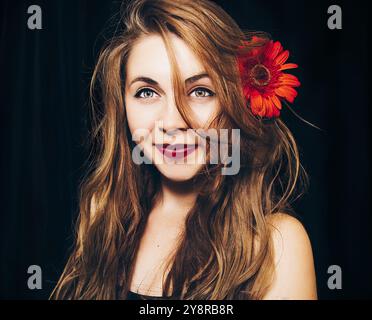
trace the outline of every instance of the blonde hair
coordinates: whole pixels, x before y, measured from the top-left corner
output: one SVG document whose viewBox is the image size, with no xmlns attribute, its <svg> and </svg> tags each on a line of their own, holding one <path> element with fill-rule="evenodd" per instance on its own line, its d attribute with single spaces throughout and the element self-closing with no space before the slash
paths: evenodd
<svg viewBox="0 0 372 320">
<path fill-rule="evenodd" d="M 236 58 L 239 45 L 254 35 L 269 36 L 263 33 L 242 32 L 230 16 L 214 3 L 206 0 L 135 0 L 129 4 L 121 15 L 125 27 L 108 42 L 101 52 L 91 82 L 91 90 L 93 117 L 92 145 L 96 156 L 80 188 L 80 203 L 75 245 L 57 285 L 51 295 L 51 299 L 113 299 L 126 297 L 133 270 L 133 263 L 148 216 L 159 190 L 159 173 L 152 165 L 134 165 L 131 156 L 133 145 L 127 123 L 124 104 L 124 88 L 126 61 L 133 45 L 140 36 L 156 33 L 163 37 L 172 63 L 177 106 L 186 123 L 192 128 L 194 124 L 183 95 L 184 89 L 169 38 L 170 33 L 177 35 L 191 48 L 203 63 L 214 84 L 221 109 L 212 125 L 217 128 L 240 128 L 241 152 L 241 171 L 235 176 L 221 175 L 220 170 L 214 170 L 218 165 L 207 164 L 198 175 L 201 190 L 193 208 L 188 212 L 183 236 L 169 264 L 163 287 L 163 295 L 170 295 L 176 299 L 261 299 L 270 285 L 274 271 L 272 246 L 267 217 L 278 212 L 292 213 L 291 200 L 305 188 L 306 174 L 301 165 L 295 139 L 280 118 L 265 122 L 252 114 L 243 95 Z"/>
</svg>

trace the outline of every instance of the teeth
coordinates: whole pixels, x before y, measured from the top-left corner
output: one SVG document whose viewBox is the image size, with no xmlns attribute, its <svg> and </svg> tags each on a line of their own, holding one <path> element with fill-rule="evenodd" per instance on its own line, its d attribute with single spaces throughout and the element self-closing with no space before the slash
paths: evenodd
<svg viewBox="0 0 372 320">
<path fill-rule="evenodd" d="M 173 158 L 178 157 L 182 157 L 187 156 L 187 155 L 195 150 L 197 146 L 196 145 L 180 144 L 176 144 L 172 145 L 168 144 L 158 144 L 156 146 L 160 152 L 162 152 L 165 156 Z"/>
<path fill-rule="evenodd" d="M 160 145 L 161 148 L 169 150 L 174 150 L 178 151 L 179 150 L 183 150 L 194 147 L 193 145 L 189 145 L 185 144 L 184 145 L 180 144 L 172 145 L 168 144 L 167 144 Z"/>
</svg>

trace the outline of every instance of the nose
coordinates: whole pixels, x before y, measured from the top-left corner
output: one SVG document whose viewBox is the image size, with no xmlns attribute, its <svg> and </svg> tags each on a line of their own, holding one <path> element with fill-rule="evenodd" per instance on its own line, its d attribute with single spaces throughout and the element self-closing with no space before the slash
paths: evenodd
<svg viewBox="0 0 372 320">
<path fill-rule="evenodd" d="M 159 126 L 159 130 L 163 133 L 172 136 L 182 131 L 186 131 L 187 125 L 179 112 L 176 104 L 174 98 L 170 99 L 167 99 L 167 103 L 164 105 L 162 114 L 161 118 L 161 122 Z"/>
</svg>

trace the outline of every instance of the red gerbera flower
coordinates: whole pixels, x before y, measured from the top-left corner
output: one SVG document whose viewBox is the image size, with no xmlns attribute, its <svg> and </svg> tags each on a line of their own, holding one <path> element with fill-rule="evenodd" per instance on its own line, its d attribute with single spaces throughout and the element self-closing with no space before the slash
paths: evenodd
<svg viewBox="0 0 372 320">
<path fill-rule="evenodd" d="M 267 40 L 253 35 L 251 42 L 246 42 L 241 47 L 242 51 L 238 58 L 238 63 L 242 81 L 244 96 L 250 103 L 253 114 L 269 118 L 278 117 L 282 108 L 281 98 L 292 103 L 297 95 L 297 91 L 293 88 L 301 85 L 296 76 L 281 72 L 288 69 L 297 68 L 297 64 L 291 63 L 285 63 L 289 56 L 288 50 L 283 50 L 282 45 L 277 41 Z M 249 50 L 243 50 L 252 46 Z"/>
</svg>

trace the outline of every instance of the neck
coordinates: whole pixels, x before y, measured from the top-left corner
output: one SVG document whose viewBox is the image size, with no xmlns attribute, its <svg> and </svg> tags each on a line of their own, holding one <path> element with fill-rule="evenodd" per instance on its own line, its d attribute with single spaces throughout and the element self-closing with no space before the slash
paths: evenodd
<svg viewBox="0 0 372 320">
<path fill-rule="evenodd" d="M 195 183 L 192 179 L 188 181 L 172 181 L 162 175 L 161 186 L 161 192 L 158 200 L 153 211 L 153 215 L 159 217 L 170 218 L 174 221 L 183 221 L 185 218 L 188 212 L 193 206 L 196 200 L 198 192 Z"/>
</svg>

